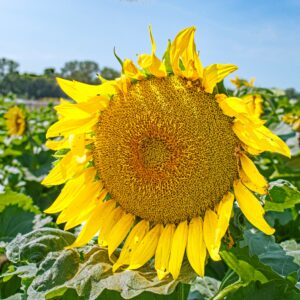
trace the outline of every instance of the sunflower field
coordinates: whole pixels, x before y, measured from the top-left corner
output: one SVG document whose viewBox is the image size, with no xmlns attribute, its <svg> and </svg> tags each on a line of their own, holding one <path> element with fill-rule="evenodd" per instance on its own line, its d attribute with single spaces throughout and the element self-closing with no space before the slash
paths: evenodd
<svg viewBox="0 0 300 300">
<path fill-rule="evenodd" d="M 254 79 L 244 80 L 231 74 L 238 68 L 233 64 L 202 65 L 194 40 L 195 28 L 191 27 L 180 31 L 169 44 L 162 59 L 156 57 L 156 44 L 150 28 L 151 54 L 139 54 L 136 65 L 132 60 L 116 57 L 122 68 L 122 76 L 111 81 L 99 76 L 100 84 L 94 85 L 58 78 L 57 82 L 67 97 L 32 108 L 18 102 L 13 95 L 0 97 L 0 299 L 14 300 L 35 299 L 141 299 L 177 299 L 181 300 L 228 299 L 279 299 L 300 300 L 300 101 L 281 90 L 256 87 Z M 225 76 L 231 80 L 231 84 L 224 84 Z"/>
</svg>

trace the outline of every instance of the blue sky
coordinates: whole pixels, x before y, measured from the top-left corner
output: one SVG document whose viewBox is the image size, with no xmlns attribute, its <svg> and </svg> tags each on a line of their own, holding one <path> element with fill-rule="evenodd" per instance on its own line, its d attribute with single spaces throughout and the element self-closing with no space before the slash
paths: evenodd
<svg viewBox="0 0 300 300">
<path fill-rule="evenodd" d="M 253 0 L 249 1 L 235 0 L 130 0 L 81 0 L 0 0 L 0 57 L 7 57 L 19 61 L 22 71 L 41 73 L 46 67 L 54 67 L 59 70 L 67 60 L 94 60 L 101 66 L 120 68 L 113 54 L 114 45 L 120 57 L 135 59 L 137 53 L 150 53 L 150 44 L 147 25 L 152 24 L 153 32 L 158 48 L 158 54 L 163 54 L 168 38 L 173 38 L 178 31 L 185 27 L 193 25 L 197 26 L 196 41 L 204 65 L 215 63 L 232 63 L 238 65 L 239 69 L 235 74 L 245 78 L 256 77 L 257 86 L 286 88 L 293 87 L 300 91 L 300 0 Z"/>
</svg>

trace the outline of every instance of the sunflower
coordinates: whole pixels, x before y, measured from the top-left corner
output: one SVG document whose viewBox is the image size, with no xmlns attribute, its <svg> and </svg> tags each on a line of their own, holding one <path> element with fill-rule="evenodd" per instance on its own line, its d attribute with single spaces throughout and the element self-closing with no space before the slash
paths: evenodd
<svg viewBox="0 0 300 300">
<path fill-rule="evenodd" d="M 13 135 L 22 136 L 25 130 L 26 124 L 25 120 L 25 116 L 23 112 L 19 107 L 15 106 L 13 106 L 6 112 L 4 116 L 6 119 L 6 123 L 8 130 L 9 135 Z"/>
<path fill-rule="evenodd" d="M 122 64 L 122 76 L 116 80 L 106 81 L 102 78 L 103 83 L 97 86 L 57 78 L 58 82 L 64 92 L 74 99 L 74 104 L 64 100 L 55 108 L 59 115 L 59 120 L 49 128 L 47 135 L 48 139 L 47 146 L 57 152 L 58 161 L 43 182 L 46 186 L 65 184 L 58 197 L 46 213 L 60 213 L 56 222 L 65 224 L 66 230 L 83 223 L 82 229 L 72 247 L 81 247 L 98 234 L 98 245 L 108 248 L 108 254 L 112 260 L 117 247 L 123 248 L 114 262 L 113 270 L 139 268 L 154 257 L 154 264 L 159 280 L 170 274 L 176 279 L 179 275 L 185 252 L 191 267 L 202 277 L 208 253 L 213 260 L 220 260 L 219 252 L 221 241 L 227 230 L 233 209 L 234 198 L 250 223 L 270 236 L 274 231 L 264 219 L 264 210 L 254 193 L 266 195 L 268 184 L 248 155 L 257 155 L 264 151 L 271 151 L 290 156 L 290 152 L 286 144 L 269 130 L 244 100 L 218 93 L 217 83 L 238 68 L 233 64 L 214 64 L 203 68 L 194 43 L 195 27 L 181 30 L 169 45 L 161 61 L 156 55 L 156 46 L 150 29 L 152 53 L 138 55 L 138 67 L 129 59 L 119 60 Z"/>
<path fill-rule="evenodd" d="M 251 78 L 249 81 L 242 79 L 241 79 L 237 76 L 236 75 L 235 79 L 232 79 L 230 80 L 232 84 L 236 86 L 236 88 L 239 88 L 243 86 L 248 87 L 252 87 L 254 86 L 255 78 Z"/>
</svg>

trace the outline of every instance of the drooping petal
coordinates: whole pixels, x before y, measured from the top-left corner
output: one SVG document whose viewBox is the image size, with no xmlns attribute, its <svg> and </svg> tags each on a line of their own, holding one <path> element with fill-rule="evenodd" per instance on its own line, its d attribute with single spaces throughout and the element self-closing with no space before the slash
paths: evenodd
<svg viewBox="0 0 300 300">
<path fill-rule="evenodd" d="M 218 218 L 217 214 L 213 211 L 209 209 L 210 210 L 207 210 L 204 217 L 203 230 L 204 239 L 206 247 L 209 253 L 211 258 L 215 261 L 217 261 L 221 259 L 219 255 L 220 241 L 217 244 L 217 236 L 218 234 L 216 230 L 218 226 Z"/>
<path fill-rule="evenodd" d="M 123 246 L 119 257 L 115 264 L 113 266 L 113 272 L 114 272 L 120 267 L 123 265 L 129 265 L 132 254 L 149 230 L 149 222 L 145 220 L 142 220 L 132 229 L 125 242 L 124 246 Z"/>
<path fill-rule="evenodd" d="M 175 281 L 177 279 L 180 273 L 182 262 L 186 247 L 188 236 L 188 226 L 187 221 L 184 221 L 178 224 L 177 227 L 173 236 L 170 258 L 169 263 L 169 271 L 172 275 Z"/>
<path fill-rule="evenodd" d="M 243 170 L 249 179 L 257 186 L 263 188 L 267 188 L 268 184 L 268 183 L 264 177 L 260 174 L 252 160 L 244 154 L 242 153 L 240 153 L 240 158 L 241 166 Z"/>
<path fill-rule="evenodd" d="M 76 101 L 78 103 L 86 102 L 87 101 L 92 98 L 102 95 L 114 95 L 115 93 L 115 89 L 112 85 L 113 81 L 109 81 L 100 85 L 92 85 L 75 81 L 68 80 L 60 78 L 56 78 L 57 82 L 62 90 L 70 97 Z"/>
<path fill-rule="evenodd" d="M 163 230 L 162 231 L 157 247 L 155 255 L 155 268 L 157 272 L 158 277 L 160 280 L 164 278 L 169 272 L 169 262 L 171 251 L 172 242 L 174 233 L 176 228 L 175 224 L 167 224 Z"/>
<path fill-rule="evenodd" d="M 128 213 L 124 215 L 121 218 L 115 225 L 110 232 L 110 234 L 107 240 L 109 257 L 111 256 L 116 249 L 121 243 L 124 240 L 128 233 L 134 222 L 135 218 L 132 214 Z"/>
<path fill-rule="evenodd" d="M 266 221 L 263 216 L 265 212 L 258 199 L 242 184 L 240 180 L 236 180 L 234 183 L 234 192 L 238 203 L 243 213 L 246 217 L 250 223 L 251 223 L 260 230 L 266 234 L 270 235 L 274 233 L 275 231 Z"/>
<path fill-rule="evenodd" d="M 198 275 L 202 277 L 204 276 L 204 272 L 206 257 L 206 247 L 204 242 L 203 233 L 203 222 L 201 218 L 200 217 L 196 217 L 191 220 L 189 226 L 187 246 L 187 256 L 190 263 L 192 267 Z"/>
<path fill-rule="evenodd" d="M 83 227 L 80 233 L 75 241 L 72 245 L 68 246 L 68 248 L 79 247 L 86 244 L 88 242 L 93 238 L 101 226 L 102 222 L 104 221 L 107 214 L 108 213 L 115 207 L 116 203 L 115 201 L 111 200 L 108 201 L 103 203 L 99 203 L 98 207 L 94 209 L 94 210 L 90 217 L 86 223 Z"/>
<path fill-rule="evenodd" d="M 120 219 L 124 213 L 124 212 L 120 206 L 119 206 L 116 208 L 108 214 L 106 218 L 101 227 L 98 237 L 98 244 L 103 247 L 108 245 L 107 241 L 109 234 L 113 227 Z"/>
<path fill-rule="evenodd" d="M 128 269 L 136 269 L 142 266 L 148 261 L 152 258 L 155 253 L 157 246 L 161 233 L 163 227 L 162 224 L 157 224 L 157 225 L 147 233 L 143 239 L 139 244 L 134 251 L 131 256 L 130 263 Z"/>
<path fill-rule="evenodd" d="M 187 78 L 191 80 L 195 80 L 203 77 L 203 68 L 200 59 L 196 50 L 195 42 L 194 41 L 195 27 L 189 27 L 179 32 L 172 43 L 170 49 L 170 59 L 173 71 L 175 75 L 181 76 Z M 184 70 L 181 69 L 180 65 L 181 61 L 184 67 Z"/>
<path fill-rule="evenodd" d="M 252 191 L 260 194 L 263 195 L 267 194 L 267 186 L 265 187 L 260 187 L 254 184 L 255 180 L 253 181 L 249 178 L 243 170 L 244 169 L 240 169 L 239 171 L 239 175 L 240 179 L 245 186 Z"/>
<path fill-rule="evenodd" d="M 58 151 L 56 150 L 66 149 L 70 147 L 69 144 L 68 139 L 63 139 L 61 140 L 47 140 L 45 146 L 46 144 L 46 147 L 52 150 Z"/>
<path fill-rule="evenodd" d="M 206 92 L 208 93 L 212 93 L 214 88 L 218 82 L 220 82 L 227 76 L 231 73 L 238 69 L 237 66 L 230 64 L 212 64 L 204 69 L 203 76 L 203 86 Z"/>
</svg>

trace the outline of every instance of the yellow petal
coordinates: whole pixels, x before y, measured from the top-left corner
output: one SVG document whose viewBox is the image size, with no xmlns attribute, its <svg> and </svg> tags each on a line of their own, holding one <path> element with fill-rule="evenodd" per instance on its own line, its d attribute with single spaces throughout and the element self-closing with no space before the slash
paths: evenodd
<svg viewBox="0 0 300 300">
<path fill-rule="evenodd" d="M 275 231 L 265 220 L 263 216 L 265 212 L 258 199 L 242 184 L 240 180 L 236 180 L 234 183 L 234 192 L 238 203 L 243 213 L 250 223 L 251 223 L 260 230 L 266 234 L 270 235 L 274 233 Z"/>
<path fill-rule="evenodd" d="M 70 179 L 77 176 L 74 175 L 80 175 L 84 170 L 84 165 L 82 164 L 78 164 L 78 163 L 72 153 L 73 152 L 68 152 L 54 167 L 42 182 L 43 185 L 57 185 L 61 184 Z"/>
<path fill-rule="evenodd" d="M 68 211 L 67 209 L 66 216 L 67 216 L 63 222 L 67 222 L 66 223 L 63 229 L 68 230 L 81 224 L 85 222 L 86 222 L 90 215 L 99 204 L 101 202 L 105 199 L 108 193 L 104 188 L 99 195 L 98 191 L 93 194 L 88 198 L 83 198 L 84 200 L 89 199 L 89 201 L 88 202 L 84 201 L 79 201 L 76 203 L 77 207 L 73 210 L 73 205 L 70 205 L 70 207 Z M 77 211 L 76 215 L 71 211 Z M 57 223 L 59 223 L 59 219 L 57 219 Z M 82 209 L 82 206 L 84 206 L 84 209 Z M 59 215 L 60 219 L 61 215 Z M 65 211 L 64 209 L 63 214 Z"/>
<path fill-rule="evenodd" d="M 96 209 L 95 209 L 86 223 L 83 227 L 80 233 L 77 238 L 73 244 L 67 247 L 68 248 L 79 247 L 84 245 L 92 239 L 95 235 L 101 226 L 102 222 L 105 220 L 107 213 L 108 213 L 115 207 L 116 203 L 115 201 L 109 200 L 109 201 L 102 203 L 100 203 Z"/>
<path fill-rule="evenodd" d="M 145 78 L 145 77 L 138 69 L 130 59 L 125 59 L 123 63 L 123 73 L 128 77 L 132 79 L 141 80 Z"/>
<path fill-rule="evenodd" d="M 243 114 L 247 115 L 249 113 L 248 108 L 245 102 L 243 102 L 240 98 L 234 97 L 221 98 L 221 99 L 216 97 L 217 101 L 219 104 L 219 106 L 222 110 L 224 114 L 231 117 L 235 117 L 239 115 L 239 114 Z"/>
<path fill-rule="evenodd" d="M 156 47 L 154 39 L 152 33 L 151 27 L 149 27 L 151 43 L 152 45 L 152 53 L 151 55 L 147 54 L 142 54 L 138 56 L 138 63 L 141 67 L 149 72 L 153 75 L 158 78 L 167 76 L 167 74 L 165 66 L 160 59 L 157 58 L 155 54 L 156 50 Z"/>
<path fill-rule="evenodd" d="M 237 66 L 230 64 L 212 64 L 204 69 L 203 76 L 203 86 L 206 92 L 208 93 L 212 93 L 214 88 L 218 82 L 220 82 L 227 76 L 234 71 L 238 69 Z"/>
<path fill-rule="evenodd" d="M 115 89 L 112 85 L 113 81 L 109 81 L 100 85 L 92 85 L 79 82 L 75 81 L 66 80 L 61 78 L 56 78 L 57 82 L 61 88 L 67 95 L 73 99 L 78 103 L 85 102 L 92 98 L 102 95 L 114 95 L 115 93 Z"/>
<path fill-rule="evenodd" d="M 64 209 L 71 203 L 76 196 L 80 194 L 86 189 L 85 185 L 95 180 L 94 179 L 96 174 L 96 170 L 93 168 L 88 168 L 79 176 L 67 182 L 63 188 L 60 194 L 55 201 L 49 208 L 44 211 L 47 213 L 56 213 L 63 210 Z"/>
<path fill-rule="evenodd" d="M 171 251 L 172 242 L 174 234 L 176 228 L 175 224 L 167 224 L 163 230 L 162 231 L 157 247 L 155 255 L 155 268 L 157 272 L 158 277 L 161 281 L 169 272 L 169 262 Z"/>
<path fill-rule="evenodd" d="M 262 188 L 266 188 L 268 185 L 268 183 L 262 175 L 260 174 L 252 160 L 248 158 L 245 154 L 241 153 L 240 154 L 240 158 L 241 166 L 243 170 L 249 179 L 257 186 Z"/>
<path fill-rule="evenodd" d="M 91 132 L 98 121 L 98 119 L 97 114 L 93 116 L 88 118 L 80 119 L 72 120 L 74 119 L 66 119 L 64 118 L 53 124 L 48 130 L 46 136 L 47 138 L 59 136 L 68 136 L 72 134 L 82 134 Z"/>
<path fill-rule="evenodd" d="M 260 126 L 262 127 L 256 128 L 255 128 L 257 136 L 262 136 L 263 138 L 268 139 L 269 144 L 276 150 L 274 151 L 290 158 L 291 157 L 291 153 L 289 148 L 286 144 L 285 142 L 284 142 L 276 135 L 266 127 L 265 126 Z"/>
<path fill-rule="evenodd" d="M 175 280 L 177 279 L 180 273 L 180 271 L 185 250 L 187 242 L 188 234 L 188 226 L 187 221 L 183 221 L 178 225 L 175 231 L 172 242 L 170 258 L 169 263 L 169 270 Z"/>
<path fill-rule="evenodd" d="M 113 272 L 115 272 L 120 266 L 125 265 L 129 265 L 132 254 L 135 250 L 146 234 L 149 230 L 149 222 L 145 220 L 142 220 L 132 229 L 127 238 L 123 247 L 122 248 L 119 258 L 115 264 L 113 266 Z"/>
<path fill-rule="evenodd" d="M 120 206 L 116 208 L 108 214 L 100 230 L 98 237 L 98 244 L 103 247 L 108 245 L 107 242 L 108 237 L 110 232 L 113 227 L 120 219 L 124 213 L 124 212 Z"/>
<path fill-rule="evenodd" d="M 196 217 L 191 220 L 189 226 L 187 246 L 187 256 L 190 263 L 192 267 L 198 275 L 202 277 L 204 276 L 204 272 L 206 257 L 206 247 L 204 242 L 203 233 L 203 223 L 201 218 L 200 217 Z"/>
<path fill-rule="evenodd" d="M 258 150 L 251 147 L 243 143 L 242 142 L 242 146 L 245 151 L 252 155 L 256 155 L 255 156 L 260 154 L 264 151 L 262 150 Z"/>
<path fill-rule="evenodd" d="M 161 224 L 157 224 L 156 226 L 147 233 L 143 239 L 139 244 L 134 251 L 131 256 L 130 263 L 128 269 L 136 269 L 142 266 L 148 261 L 152 258 L 155 253 L 159 238 L 163 227 Z"/>
<path fill-rule="evenodd" d="M 69 144 L 68 139 L 63 139 L 61 140 L 47 140 L 45 146 L 46 144 L 46 147 L 52 150 L 56 150 L 56 151 L 58 150 L 65 149 L 69 148 Z"/>
<path fill-rule="evenodd" d="M 121 218 L 115 225 L 110 232 L 110 234 L 107 240 L 109 257 L 111 256 L 116 249 L 121 243 L 125 238 L 128 233 L 134 222 L 135 218 L 132 214 L 128 213 L 124 215 Z"/>
<path fill-rule="evenodd" d="M 228 228 L 232 211 L 233 204 L 234 200 L 234 195 L 230 192 L 229 192 L 224 195 L 218 206 L 217 215 L 218 213 L 218 219 L 217 228 L 216 243 L 219 244 L 221 243 L 221 240 L 225 234 Z"/>
<path fill-rule="evenodd" d="M 267 187 L 260 187 L 256 185 L 255 184 L 255 183 L 251 181 L 251 179 L 247 176 L 243 170 L 244 169 L 240 169 L 239 172 L 239 176 L 242 182 L 246 187 L 252 191 L 260 194 L 263 195 L 267 194 Z"/>
<path fill-rule="evenodd" d="M 174 40 L 171 44 L 170 51 L 170 56 L 171 64 L 174 74 L 180 76 L 193 80 L 200 78 L 202 78 L 203 74 L 203 68 L 199 57 L 197 52 L 194 40 L 194 36 L 196 28 L 195 27 L 191 27 L 183 30 L 178 33 Z M 180 65 L 180 60 L 185 68 L 185 70 L 181 70 Z"/>
<path fill-rule="evenodd" d="M 205 244 L 211 258 L 215 261 L 217 261 L 221 259 L 219 255 L 220 241 L 217 242 L 217 236 L 218 234 L 216 230 L 218 226 L 218 218 L 217 214 L 213 211 L 211 210 L 207 210 L 205 214 L 203 226 L 203 232 Z"/>
</svg>

